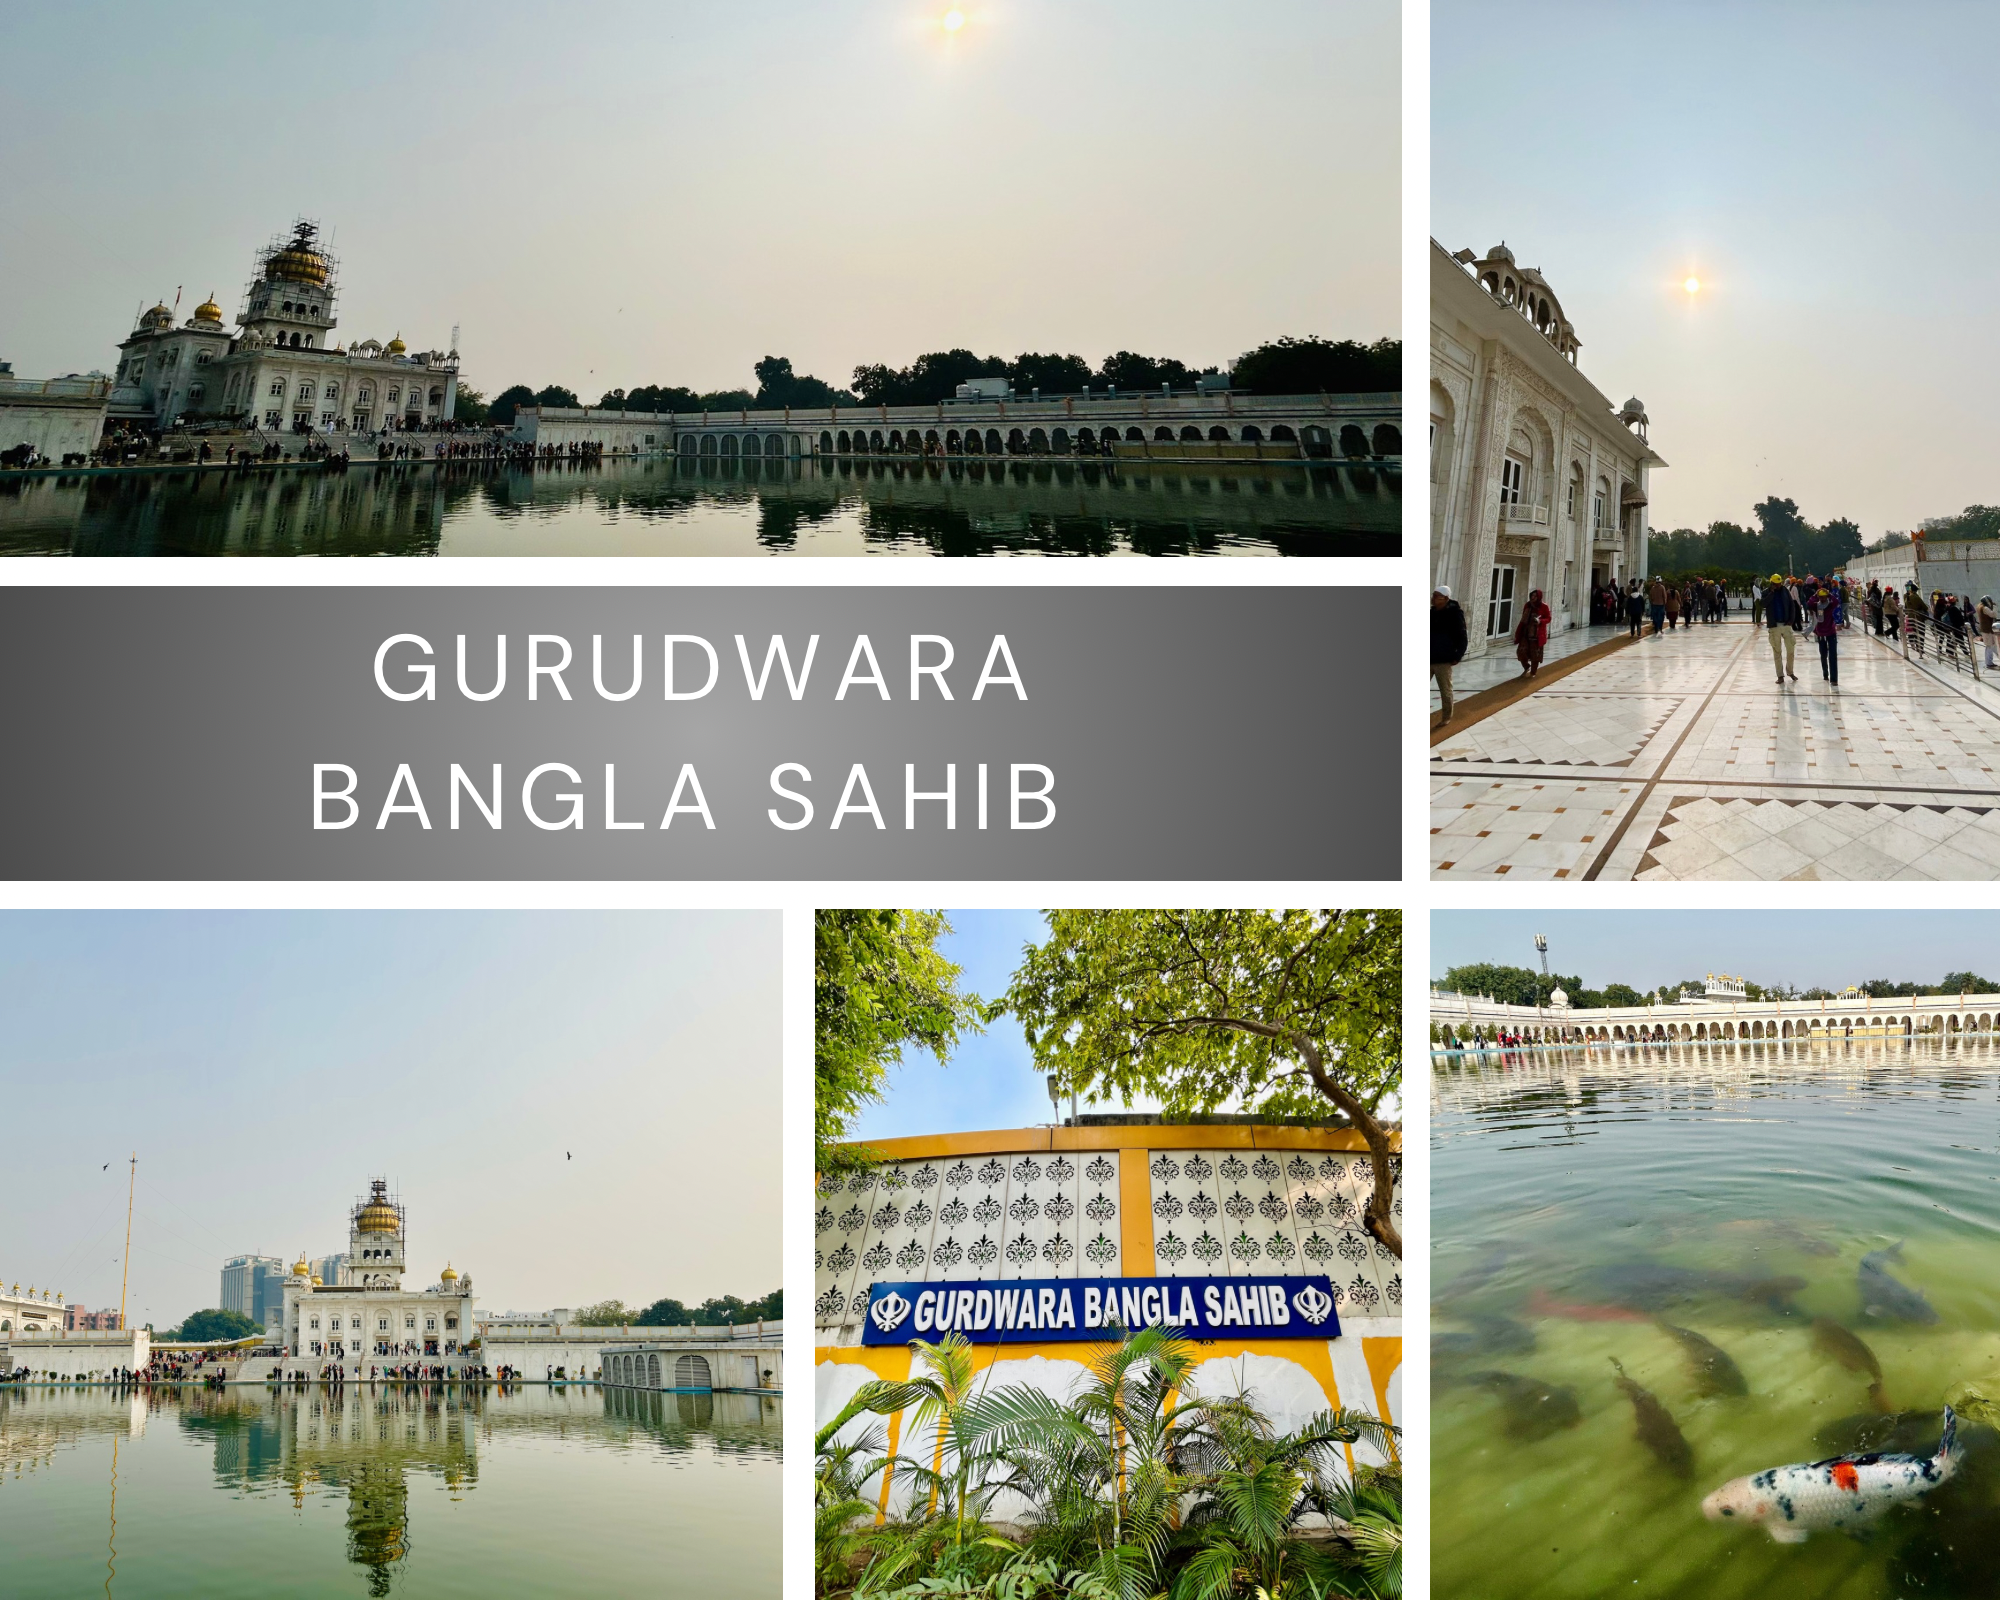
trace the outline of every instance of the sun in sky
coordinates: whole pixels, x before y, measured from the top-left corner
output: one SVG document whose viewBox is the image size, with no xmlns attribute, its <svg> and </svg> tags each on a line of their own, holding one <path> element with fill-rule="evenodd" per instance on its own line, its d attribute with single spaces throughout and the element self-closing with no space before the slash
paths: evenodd
<svg viewBox="0 0 2000 1600">
<path fill-rule="evenodd" d="M 942 19 L 942 26 L 947 33 L 956 33 L 964 27 L 966 19 L 963 12 L 955 7 L 945 13 Z"/>
<path fill-rule="evenodd" d="M 1682 286 L 1686 293 L 1692 296 L 1699 294 L 1703 286 L 1698 276 L 1689 275 L 1684 281 Z"/>
</svg>

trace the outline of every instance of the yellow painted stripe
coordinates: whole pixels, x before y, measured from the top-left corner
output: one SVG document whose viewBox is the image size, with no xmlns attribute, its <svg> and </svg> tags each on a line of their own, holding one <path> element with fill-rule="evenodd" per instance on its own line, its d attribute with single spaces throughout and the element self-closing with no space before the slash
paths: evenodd
<svg viewBox="0 0 2000 1600">
<path fill-rule="evenodd" d="M 1156 1274 L 1156 1261 L 1148 1166 L 1150 1149 L 1127 1147 L 1119 1152 L 1119 1176 L 1123 1275 L 1149 1277 Z"/>
<path fill-rule="evenodd" d="M 1354 1130 L 1227 1124 L 1147 1125 L 1069 1128 L 1042 1127 L 925 1135 L 872 1141 L 866 1145 L 887 1160 L 909 1160 L 964 1155 L 1053 1150 L 1107 1150 L 1132 1148 L 1141 1140 L 1151 1148 L 1366 1150 L 1365 1140 Z M 1401 1149 L 1401 1133 L 1390 1134 L 1392 1148 Z"/>
</svg>

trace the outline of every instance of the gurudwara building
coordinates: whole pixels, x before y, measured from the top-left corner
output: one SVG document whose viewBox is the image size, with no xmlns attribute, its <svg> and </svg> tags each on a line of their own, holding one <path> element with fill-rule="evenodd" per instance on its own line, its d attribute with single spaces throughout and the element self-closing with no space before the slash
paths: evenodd
<svg viewBox="0 0 2000 1600">
<path fill-rule="evenodd" d="M 1616 408 L 1578 368 L 1579 337 L 1541 271 L 1521 266 L 1504 242 L 1480 257 L 1468 249 L 1453 254 L 1431 241 L 1431 370 L 1432 584 L 1448 586 L 1466 613 L 1469 659 L 1510 640 L 1528 594 L 1539 588 L 1552 613 L 1551 633 L 1589 624 L 1592 591 L 1646 576 L 1648 470 L 1667 465 L 1649 446 L 1649 419 L 1637 397 Z"/>
<path fill-rule="evenodd" d="M 187 422 L 236 420 L 261 429 L 363 434 L 442 421 L 454 415 L 459 360 L 455 350 L 411 353 L 400 335 L 343 346 L 335 342 L 338 263 L 318 239 L 317 224 L 303 220 L 260 251 L 232 331 L 212 293 L 183 323 L 163 301 L 144 313 L 120 348 L 106 419 L 162 430 Z"/>
<path fill-rule="evenodd" d="M 816 1202 L 816 1427 L 829 1423 L 867 1380 L 913 1377 L 912 1341 L 961 1333 L 987 1383 L 1028 1385 L 1064 1401 L 1083 1379 L 1090 1346 L 1117 1337 L 1117 1329 L 1166 1324 L 1197 1343 L 1196 1392 L 1248 1393 L 1279 1428 L 1297 1427 L 1320 1411 L 1345 1406 L 1395 1424 L 1402 1414 L 1402 1261 L 1361 1227 L 1375 1172 L 1361 1135 L 1347 1128 L 1221 1120 L 1185 1127 L 1142 1116 L 1115 1116 L 1035 1128 L 870 1141 L 882 1163 L 851 1178 L 821 1177 Z M 899 1488 L 892 1470 L 867 1486 L 886 1516 L 908 1509 L 914 1474 Z M 1394 1157 L 1395 1215 L 1401 1217 L 1400 1156 Z M 1357 1443 L 1352 1461 L 1380 1461 Z M 889 1420 L 892 1451 L 901 1416 Z"/>
<path fill-rule="evenodd" d="M 272 1314 L 270 1342 L 281 1346 L 288 1369 L 319 1377 L 339 1370 L 349 1378 L 367 1378 L 371 1369 L 412 1364 L 457 1369 L 476 1362 L 475 1310 L 471 1280 L 447 1264 L 433 1283 L 421 1289 L 405 1289 L 407 1235 L 405 1209 L 389 1192 L 386 1181 L 378 1178 L 351 1210 L 349 1244 L 342 1282 L 325 1284 L 303 1257 L 294 1264 L 279 1306 Z"/>
</svg>

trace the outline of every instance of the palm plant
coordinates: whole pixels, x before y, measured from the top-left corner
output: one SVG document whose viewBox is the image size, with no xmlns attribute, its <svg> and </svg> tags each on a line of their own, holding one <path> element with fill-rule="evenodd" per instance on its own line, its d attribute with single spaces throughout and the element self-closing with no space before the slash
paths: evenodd
<svg viewBox="0 0 2000 1600">
<path fill-rule="evenodd" d="M 1363 1413 L 1344 1409 L 1321 1412 L 1296 1431 L 1279 1432 L 1249 1404 L 1218 1410 L 1190 1465 L 1202 1470 L 1178 1543 L 1193 1547 L 1172 1586 L 1173 1600 L 1222 1600 L 1248 1589 L 1261 1596 L 1351 1592 L 1329 1560 L 1298 1537 L 1300 1520 L 1314 1512 L 1346 1524 L 1359 1555 L 1364 1595 L 1400 1594 L 1400 1500 L 1375 1486 L 1359 1487 L 1343 1473 L 1343 1447 L 1365 1442 L 1386 1455 L 1396 1430 Z"/>
</svg>

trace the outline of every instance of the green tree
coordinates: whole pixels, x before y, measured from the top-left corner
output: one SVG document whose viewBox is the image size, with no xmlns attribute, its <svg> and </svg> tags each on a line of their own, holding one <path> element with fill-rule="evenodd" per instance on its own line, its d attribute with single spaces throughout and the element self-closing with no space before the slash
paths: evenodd
<svg viewBox="0 0 2000 1600">
<path fill-rule="evenodd" d="M 535 404 L 542 407 L 578 409 L 582 407 L 582 402 L 572 390 L 560 385 L 550 385 L 537 392 L 534 396 Z"/>
<path fill-rule="evenodd" d="M 1639 1006 L 1645 1003 L 1644 996 L 1634 989 L 1624 983 L 1613 983 L 1607 985 L 1602 993 L 1602 1004 L 1607 1007 L 1626 1007 Z"/>
<path fill-rule="evenodd" d="M 1946 994 L 1996 993 L 1994 982 L 1969 971 L 1957 971 L 1945 974 L 1940 983 L 1939 992 Z"/>
<path fill-rule="evenodd" d="M 1155 1096 L 1169 1116 L 1211 1112 L 1232 1104 L 1251 1114 L 1325 1116 L 1328 1101 L 1361 1134 L 1374 1158 L 1374 1190 L 1363 1221 L 1367 1231 L 1400 1258 L 1402 1241 L 1393 1219 L 1393 1153 L 1376 1111 L 1401 1084 L 1402 923 L 1400 911 L 1281 911 L 1053 911 L 1049 939 L 1029 949 L 1005 998 L 1040 1063 L 1056 1075 L 1059 1087 L 1089 1097 Z"/>
<path fill-rule="evenodd" d="M 1284 337 L 1240 355 L 1231 367 L 1232 385 L 1257 394 L 1368 393 L 1400 392 L 1402 385 L 1402 346 L 1399 338 L 1383 338 L 1368 346 L 1355 341 Z"/>
<path fill-rule="evenodd" d="M 854 368 L 851 389 L 863 405 L 910 405 L 933 404 L 953 398 L 958 385 L 973 378 L 1006 376 L 1009 364 L 997 356 L 981 358 L 966 348 L 921 354 L 908 368 L 898 369 L 879 363 Z"/>
<path fill-rule="evenodd" d="M 261 1331 L 261 1325 L 234 1309 L 210 1308 L 189 1314 L 178 1329 L 169 1333 L 166 1338 L 194 1342 L 237 1340 Z"/>
<path fill-rule="evenodd" d="M 1580 977 L 1573 975 L 1551 975 L 1546 981 L 1538 971 L 1527 967 L 1477 963 L 1447 969 L 1441 987 L 1458 993 L 1489 996 L 1503 1003 L 1528 1006 L 1538 1006 L 1559 985 L 1571 996 L 1572 1004 L 1584 1004 L 1579 997 L 1584 991 Z"/>
<path fill-rule="evenodd" d="M 1920 525 L 1928 538 L 1940 540 L 1987 540 L 2000 538 L 2000 507 L 1975 504 L 1954 515 L 1925 519 Z M 1908 542 L 1907 536 L 1891 535 L 1899 542 Z"/>
<path fill-rule="evenodd" d="M 852 404 L 855 397 L 811 375 L 796 375 L 788 358 L 768 356 L 754 366 L 759 386 L 753 399 L 753 407 L 765 409 L 798 408 L 822 408 L 838 404 Z"/>
<path fill-rule="evenodd" d="M 1190 388 L 1199 374 L 1179 360 L 1151 358 L 1128 351 L 1121 351 L 1105 359 L 1098 375 L 1107 385 L 1128 391 L 1159 388 L 1163 385 L 1175 388 Z"/>
<path fill-rule="evenodd" d="M 1090 365 L 1081 356 L 1029 353 L 1024 353 L 1008 366 L 1007 375 L 1018 393 L 1026 394 L 1038 390 L 1050 395 L 1080 392 L 1091 383 L 1093 375 Z"/>
<path fill-rule="evenodd" d="M 978 997 L 958 991 L 959 968 L 936 950 L 937 939 L 951 930 L 942 912 L 909 910 L 820 910 L 815 916 L 815 1162 L 823 1175 L 867 1164 L 867 1155 L 844 1144 L 854 1120 L 865 1106 L 880 1100 L 889 1066 L 901 1061 L 905 1045 L 920 1045 L 945 1062 L 963 1033 L 980 1031 L 982 1008 Z"/>
<path fill-rule="evenodd" d="M 576 1324 L 584 1326 L 627 1326 L 636 1324 L 637 1313 L 618 1299 L 608 1299 L 581 1308 L 574 1313 L 573 1320 Z"/>
<path fill-rule="evenodd" d="M 479 425 L 487 422 L 489 410 L 482 392 L 462 383 L 455 390 L 454 419 L 459 423 L 469 425 Z"/>
<path fill-rule="evenodd" d="M 536 404 L 535 392 L 526 385 L 514 385 L 502 391 L 489 405 L 487 415 L 490 422 L 499 425 L 510 425 L 514 422 L 519 406 Z"/>
</svg>

